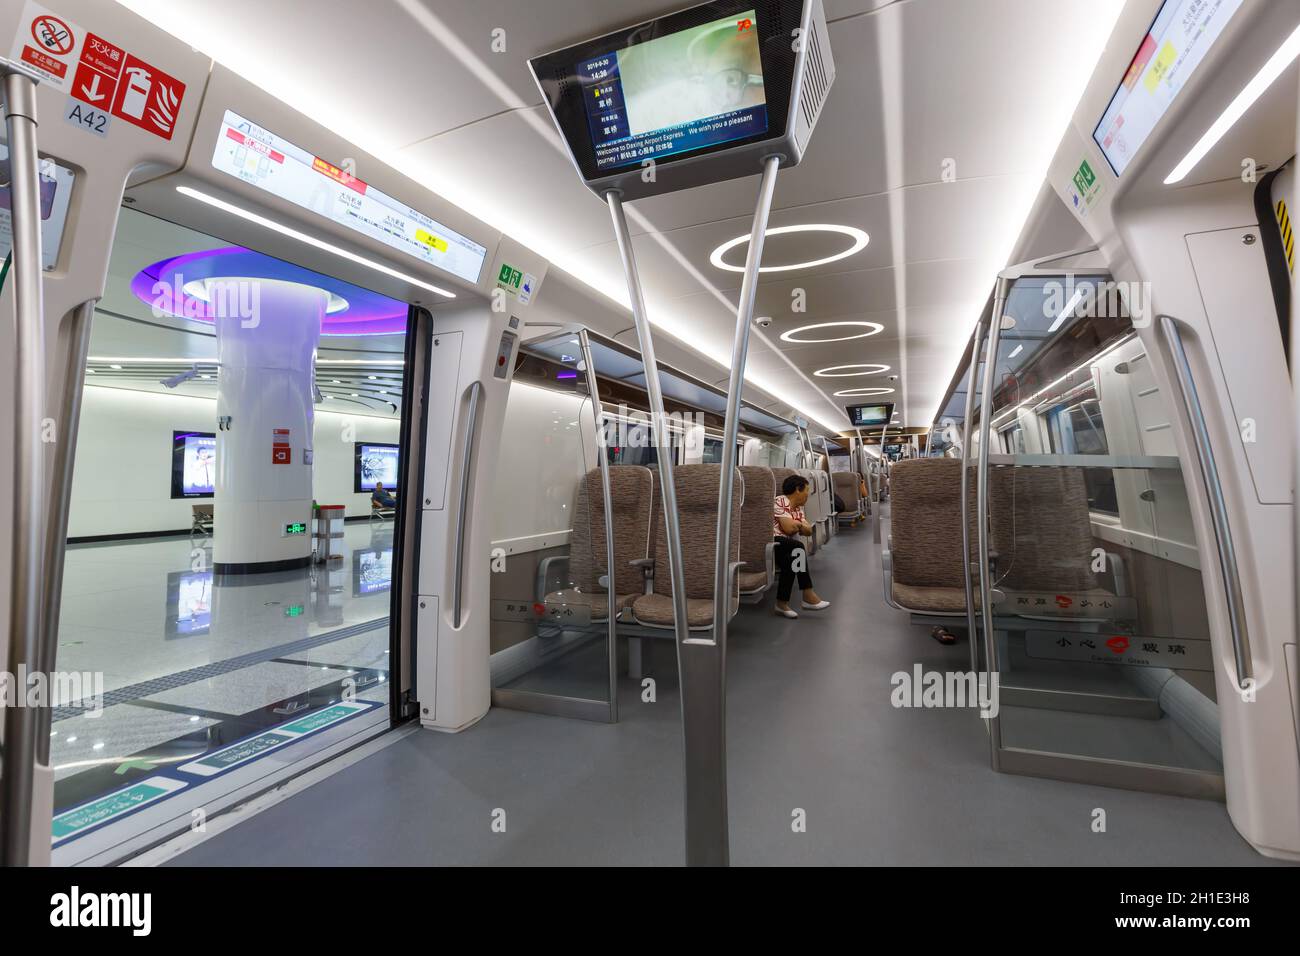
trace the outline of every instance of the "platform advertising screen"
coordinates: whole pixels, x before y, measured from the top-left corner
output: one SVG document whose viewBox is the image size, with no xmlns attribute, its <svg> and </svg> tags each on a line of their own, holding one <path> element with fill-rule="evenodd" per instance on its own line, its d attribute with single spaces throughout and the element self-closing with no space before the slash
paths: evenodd
<svg viewBox="0 0 1300 956">
<path fill-rule="evenodd" d="M 216 444 L 216 435 L 212 433 L 173 431 L 172 454 L 172 498 L 189 498 L 210 497 L 214 495 Z"/>
<path fill-rule="evenodd" d="M 211 570 L 206 571 L 172 572 L 168 573 L 168 627 L 166 633 L 168 637 L 184 637 L 208 633 L 211 627 L 213 574 Z"/>
<path fill-rule="evenodd" d="M 597 170 L 605 171 L 765 133 L 769 125 L 756 11 L 748 11 L 589 58 L 576 65 L 575 72 L 582 87 Z"/>
<path fill-rule="evenodd" d="M 1093 136 L 1117 176 L 1123 173 L 1160 119 L 1171 105 L 1233 15 L 1243 5 L 1243 0 L 1165 0 L 1095 130 Z"/>
<path fill-rule="evenodd" d="M 374 549 L 357 550 L 353 554 L 354 596 L 360 596 L 389 590 L 391 586 L 393 549 L 389 548 L 384 550 Z"/>
<path fill-rule="evenodd" d="M 354 492 L 361 493 L 374 491 L 377 481 L 382 483 L 386 491 L 396 492 L 400 475 L 399 460 L 399 446 L 392 444 L 356 443 Z"/>
</svg>

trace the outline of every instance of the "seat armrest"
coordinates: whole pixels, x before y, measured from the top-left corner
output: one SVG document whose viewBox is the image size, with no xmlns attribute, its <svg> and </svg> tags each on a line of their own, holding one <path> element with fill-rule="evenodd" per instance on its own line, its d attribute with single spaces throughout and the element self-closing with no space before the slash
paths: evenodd
<svg viewBox="0 0 1300 956">
<path fill-rule="evenodd" d="M 887 605 L 896 609 L 904 610 L 894 599 L 892 593 L 892 551 L 887 546 L 882 552 L 882 574 L 884 599 Z"/>
<path fill-rule="evenodd" d="M 542 558 L 538 565 L 536 584 L 536 599 L 539 603 L 544 602 L 546 594 L 548 593 L 547 584 L 551 568 L 562 564 L 566 569 L 569 562 L 569 555 L 553 555 Z"/>
<path fill-rule="evenodd" d="M 769 541 L 765 546 L 765 567 L 767 576 L 768 586 L 772 586 L 775 582 L 776 578 L 775 555 L 775 541 Z"/>
<path fill-rule="evenodd" d="M 643 579 L 643 594 L 648 595 L 653 593 L 654 587 L 655 559 L 651 558 L 639 558 L 628 561 L 629 566 L 639 569 L 642 573 Z"/>
</svg>

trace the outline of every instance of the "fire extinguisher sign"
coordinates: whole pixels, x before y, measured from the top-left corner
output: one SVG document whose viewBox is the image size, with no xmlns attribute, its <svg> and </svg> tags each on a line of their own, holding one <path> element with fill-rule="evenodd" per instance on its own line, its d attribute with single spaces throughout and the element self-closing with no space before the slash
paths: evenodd
<svg viewBox="0 0 1300 956">
<path fill-rule="evenodd" d="M 179 80 L 109 41 L 86 30 L 40 4 L 28 0 L 19 22 L 10 56 L 37 72 L 46 84 L 66 92 L 73 98 L 101 113 L 108 113 L 166 140 L 172 139 L 187 86 Z"/>
</svg>

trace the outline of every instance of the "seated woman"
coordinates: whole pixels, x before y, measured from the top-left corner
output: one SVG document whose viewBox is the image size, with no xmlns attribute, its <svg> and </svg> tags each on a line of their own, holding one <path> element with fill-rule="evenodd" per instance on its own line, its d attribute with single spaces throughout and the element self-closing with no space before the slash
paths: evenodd
<svg viewBox="0 0 1300 956">
<path fill-rule="evenodd" d="M 791 475 L 782 482 L 782 494 L 775 496 L 774 511 L 774 527 L 775 555 L 779 576 L 775 614 L 793 619 L 800 616 L 788 606 L 796 575 L 802 592 L 802 605 L 803 609 L 818 610 L 830 607 L 830 602 L 821 599 L 814 590 L 808 567 L 807 553 L 802 542 L 792 536 L 800 534 L 812 536 L 813 530 L 807 521 L 803 509 L 810 493 L 809 481 L 800 475 Z"/>
</svg>

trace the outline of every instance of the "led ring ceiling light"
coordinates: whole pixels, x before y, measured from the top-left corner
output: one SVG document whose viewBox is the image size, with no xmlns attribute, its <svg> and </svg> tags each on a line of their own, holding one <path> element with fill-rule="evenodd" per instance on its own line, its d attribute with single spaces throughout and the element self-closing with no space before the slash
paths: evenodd
<svg viewBox="0 0 1300 956">
<path fill-rule="evenodd" d="M 834 393 L 834 397 L 861 397 L 893 393 L 896 389 L 887 387 L 870 387 L 868 388 L 857 388 L 838 391 Z"/>
<path fill-rule="evenodd" d="M 787 265 L 760 267 L 759 272 L 764 273 L 789 271 L 816 267 L 846 258 L 858 252 L 869 243 L 868 233 L 855 227 L 832 224 L 797 224 L 785 226 L 772 227 L 766 230 L 765 237 L 798 232 L 829 232 L 850 236 L 854 241 L 850 248 L 825 258 Z M 723 259 L 724 255 L 735 247 L 749 242 L 750 234 L 743 234 L 717 247 L 710 256 L 711 263 L 718 268 L 731 272 L 744 273 L 744 266 L 729 265 Z"/>
<path fill-rule="evenodd" d="M 814 376 L 821 377 L 858 377 L 882 373 L 889 370 L 890 366 L 882 364 L 849 364 L 829 367 L 814 371 Z M 842 371 L 849 369 L 859 369 L 862 371 Z"/>
<path fill-rule="evenodd" d="M 786 331 L 780 335 L 780 339 L 787 342 L 803 344 L 817 344 L 844 341 L 867 337 L 878 333 L 883 330 L 883 325 L 879 323 L 866 321 L 836 321 L 808 325 Z M 825 328 L 839 328 L 846 327 L 868 328 L 868 331 L 850 335 L 828 338 L 796 338 L 796 333 Z"/>
</svg>

